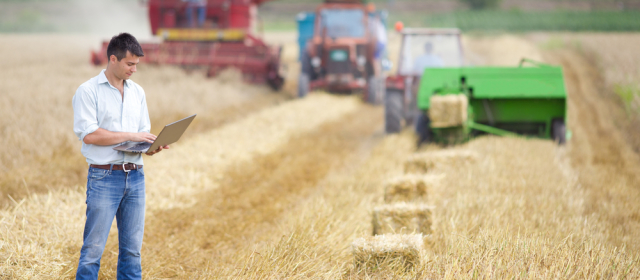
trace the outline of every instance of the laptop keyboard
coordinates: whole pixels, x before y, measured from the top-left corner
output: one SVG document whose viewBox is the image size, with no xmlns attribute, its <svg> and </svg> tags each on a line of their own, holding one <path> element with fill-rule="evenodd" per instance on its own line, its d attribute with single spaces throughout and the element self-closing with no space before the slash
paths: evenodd
<svg viewBox="0 0 640 280">
<path fill-rule="evenodd" d="M 141 143 L 135 146 L 131 147 L 125 150 L 130 151 L 144 151 L 146 149 L 150 148 L 151 144 L 146 142 L 145 143 Z"/>
</svg>

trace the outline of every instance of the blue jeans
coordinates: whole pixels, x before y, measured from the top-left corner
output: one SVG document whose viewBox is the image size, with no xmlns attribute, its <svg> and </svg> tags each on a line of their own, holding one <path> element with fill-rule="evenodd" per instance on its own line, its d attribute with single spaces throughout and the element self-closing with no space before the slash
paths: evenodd
<svg viewBox="0 0 640 280">
<path fill-rule="evenodd" d="M 98 279 L 98 274 L 100 267 L 100 262 L 114 217 L 117 221 L 119 244 L 119 251 L 117 269 L 117 279 L 141 279 L 141 249 L 143 237 L 145 209 L 145 186 L 143 169 L 133 170 L 128 172 L 116 170 L 109 170 L 93 168 L 89 168 L 87 185 L 86 214 L 87 218 L 84 230 L 83 245 L 81 251 L 79 263 L 75 279 Z"/>
<path fill-rule="evenodd" d="M 204 25 L 206 9 L 205 7 L 189 6 L 187 6 L 186 11 L 186 16 L 189 27 L 195 27 L 195 25 L 193 21 L 193 17 L 194 9 L 196 10 L 197 14 L 197 27 L 201 27 Z"/>
</svg>

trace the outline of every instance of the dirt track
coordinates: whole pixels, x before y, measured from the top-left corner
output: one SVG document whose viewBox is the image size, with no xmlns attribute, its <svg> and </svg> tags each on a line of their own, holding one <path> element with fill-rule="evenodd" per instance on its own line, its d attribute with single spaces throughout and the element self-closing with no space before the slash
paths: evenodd
<svg viewBox="0 0 640 280">
<path fill-rule="evenodd" d="M 640 243 L 637 239 L 637 235 L 640 231 L 640 207 L 637 202 L 640 201 L 640 159 L 638 154 L 634 152 L 632 144 L 625 141 L 625 135 L 634 138 L 640 137 L 640 131 L 624 131 L 617 123 L 624 121 L 627 117 L 616 98 L 604 85 L 603 77 L 596 67 L 595 62 L 575 52 L 567 51 L 549 52 L 548 59 L 563 66 L 569 95 L 569 126 L 573 132 L 573 138 L 568 146 L 571 163 L 580 184 L 588 193 L 584 215 L 594 215 L 604 224 L 603 233 L 611 243 L 621 247 L 626 246 L 632 250 L 640 250 Z"/>
</svg>

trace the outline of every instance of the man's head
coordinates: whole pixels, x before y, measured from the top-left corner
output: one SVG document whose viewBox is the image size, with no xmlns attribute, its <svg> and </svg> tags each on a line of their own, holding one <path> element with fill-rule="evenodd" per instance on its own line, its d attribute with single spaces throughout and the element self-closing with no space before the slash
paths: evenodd
<svg viewBox="0 0 640 280">
<path fill-rule="evenodd" d="M 107 54 L 108 62 L 107 71 L 109 71 L 118 78 L 126 81 L 133 73 L 137 71 L 136 66 L 139 61 L 139 57 L 145 56 L 142 49 L 135 37 L 127 33 L 120 33 L 119 35 L 112 37 L 107 48 Z"/>
<path fill-rule="evenodd" d="M 432 53 L 433 47 L 431 42 L 427 42 L 427 44 L 426 42 L 424 46 L 425 52 L 425 53 L 429 54 Z"/>
</svg>

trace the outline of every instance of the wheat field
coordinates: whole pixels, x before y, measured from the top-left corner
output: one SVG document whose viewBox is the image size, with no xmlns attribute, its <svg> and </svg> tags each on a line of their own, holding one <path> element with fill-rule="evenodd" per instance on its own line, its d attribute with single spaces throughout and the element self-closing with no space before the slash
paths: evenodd
<svg viewBox="0 0 640 280">
<path fill-rule="evenodd" d="M 316 92 L 301 100 L 289 100 L 290 93 L 274 94 L 264 88 L 221 79 L 206 80 L 198 74 L 184 74 L 180 69 L 141 67 L 134 79 L 148 91 L 150 111 L 173 110 L 171 115 L 151 116 L 155 123 L 198 109 L 206 113 L 193 133 L 160 155 L 145 159 L 147 179 L 147 208 L 142 260 L 144 279 L 528 279 L 532 278 L 631 279 L 640 278 L 640 205 L 639 160 L 627 132 L 616 126 L 617 111 L 624 110 L 604 81 L 610 78 L 587 56 L 568 44 L 556 49 L 544 48 L 550 38 L 504 35 L 464 38 L 465 49 L 477 64 L 510 65 L 509 57 L 532 56 L 550 63 L 563 65 L 570 99 L 569 126 L 574 135 L 566 147 L 557 147 L 552 141 L 484 136 L 454 147 L 430 145 L 417 148 L 410 128 L 397 135 L 383 134 L 383 108 L 363 104 L 356 96 L 339 96 Z M 29 191 L 0 211 L 0 279 L 73 279 L 79 255 L 84 221 L 84 163 L 71 130 L 70 99 L 77 85 L 97 71 L 74 53 L 91 45 L 90 38 L 70 38 L 78 41 L 76 52 L 62 48 L 42 58 L 27 57 L 33 63 L 11 79 L 1 80 L 3 106 L 19 116 L 32 109 L 44 113 L 2 124 L 3 131 L 45 131 L 70 147 L 58 160 L 74 167 L 75 180 L 66 173 L 52 173 L 45 163 L 36 166 L 39 157 L 50 157 L 51 151 L 23 152 L 29 144 L 39 141 L 22 134 L 1 140 L 17 148 L 2 154 L 3 170 L 17 170 L 21 166 L 44 175 L 42 181 L 26 181 Z M 408 270 L 397 267 L 381 267 L 376 271 L 360 271 L 350 250 L 353 240 L 371 235 L 373 209 L 384 204 L 385 182 L 402 175 L 405 159 L 424 153 L 473 154 L 473 161 L 436 160 L 427 175 L 440 178 L 426 190 L 426 202 L 432 206 L 433 231 L 421 255 L 422 263 Z M 100 279 L 111 279 L 116 276 L 117 230 L 114 224 L 103 256 Z M 7 97 L 5 89 L 20 90 L 34 73 L 56 72 L 60 76 L 19 96 Z M 70 37 L 4 36 L 12 39 L 15 54 L 32 42 L 64 42 Z M 53 91 L 47 102 L 61 106 L 48 112 L 29 101 L 59 82 L 63 86 Z M 55 57 L 70 57 L 77 69 L 59 66 Z M 24 188 L 3 178 L 2 192 L 12 192 L 9 187 Z M 188 84 L 198 98 L 190 100 L 182 90 Z M 273 40 L 291 40 L 292 34 L 278 34 Z M 38 191 L 34 185 L 58 182 L 58 187 L 44 186 Z"/>
<path fill-rule="evenodd" d="M 0 53 L 4 54 L 0 60 L 0 64 L 9 66 L 0 70 L 0 130 L 2 134 L 0 145 L 7 148 L 0 155 L 0 208 L 12 204 L 11 200 L 19 201 L 30 193 L 43 192 L 82 182 L 86 173 L 86 164 L 81 154 L 77 153 L 81 144 L 73 133 L 73 115 L 71 100 L 78 86 L 85 81 L 97 75 L 104 68 L 89 65 L 89 50 L 98 47 L 102 39 L 91 36 L 55 35 L 0 35 Z M 164 125 L 193 114 L 199 114 L 184 137 L 204 131 L 241 118 L 248 113 L 288 100 L 290 95 L 274 93 L 264 87 L 241 84 L 239 75 L 229 70 L 217 79 L 206 79 L 204 72 L 187 73 L 178 67 L 160 67 L 142 64 L 132 79 L 144 88 L 148 98 L 148 105 L 152 122 L 152 133 L 158 133 Z M 46 44 L 46 52 L 41 48 Z"/>
</svg>

